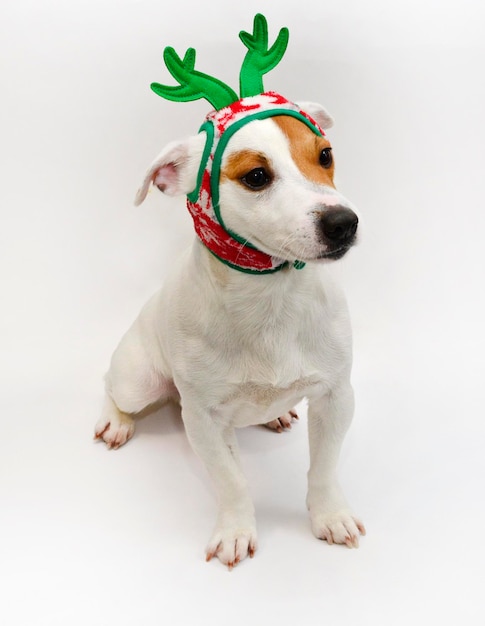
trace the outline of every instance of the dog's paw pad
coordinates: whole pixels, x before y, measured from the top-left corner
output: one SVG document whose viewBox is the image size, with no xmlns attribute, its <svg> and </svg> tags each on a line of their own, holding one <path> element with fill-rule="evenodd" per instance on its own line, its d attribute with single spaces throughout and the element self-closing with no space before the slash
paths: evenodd
<svg viewBox="0 0 485 626">
<path fill-rule="evenodd" d="M 122 419 L 115 419 L 108 421 L 102 419 L 96 424 L 94 440 L 103 440 L 107 445 L 108 449 L 117 449 L 128 441 L 133 436 L 135 429 L 134 419 L 127 415 L 123 415 Z"/>
<path fill-rule="evenodd" d="M 289 430 L 292 426 L 292 422 L 299 419 L 298 415 L 295 410 L 292 410 L 280 417 L 265 424 L 266 427 L 270 429 L 280 433 L 285 430 Z"/>
<path fill-rule="evenodd" d="M 338 513 L 324 514 L 320 513 L 312 516 L 312 529 L 315 536 L 319 539 L 327 541 L 329 545 L 334 544 L 343 544 L 350 548 L 358 548 L 359 544 L 359 536 L 367 534 L 365 528 L 361 521 L 348 512 L 343 511 Z"/>
<path fill-rule="evenodd" d="M 210 541 L 206 549 L 206 560 L 207 562 L 216 557 L 230 570 L 248 556 L 253 559 L 257 546 L 256 530 L 249 528 L 230 531 L 226 530 L 222 531 L 216 531 Z"/>
</svg>

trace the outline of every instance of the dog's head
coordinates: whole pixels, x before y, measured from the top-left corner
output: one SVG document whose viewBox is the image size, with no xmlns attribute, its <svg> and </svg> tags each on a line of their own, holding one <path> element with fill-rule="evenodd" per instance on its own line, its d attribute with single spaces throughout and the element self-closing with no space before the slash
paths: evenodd
<svg viewBox="0 0 485 626">
<path fill-rule="evenodd" d="M 233 245 L 239 246 L 248 245 L 276 259 L 290 262 L 329 261 L 341 258 L 357 240 L 358 217 L 350 202 L 334 188 L 334 160 L 331 145 L 323 130 L 332 126 L 333 120 L 322 106 L 312 103 L 304 103 L 297 108 L 305 114 L 286 114 L 284 109 L 279 114 L 261 118 L 256 116 L 240 126 L 225 139 L 223 149 L 211 154 L 213 142 L 212 131 L 203 127 L 199 134 L 184 141 L 171 144 L 160 154 L 149 169 L 136 198 L 136 204 L 141 204 L 151 183 L 168 195 L 187 194 L 198 234 L 205 243 L 200 224 L 200 216 L 205 222 L 213 201 L 219 229 L 231 235 Z M 217 171 L 210 171 L 217 160 Z"/>
<path fill-rule="evenodd" d="M 278 64 L 285 52 L 289 35 L 287 28 L 282 28 L 273 44 L 269 46 L 267 20 L 262 14 L 254 17 L 253 33 L 241 31 L 239 35 L 247 50 L 240 72 L 240 99 L 228 85 L 213 77 L 195 70 L 196 51 L 190 47 L 181 58 L 171 47 L 164 48 L 165 65 L 179 85 L 173 86 L 151 83 L 155 93 L 169 100 L 184 101 L 205 98 L 215 108 L 207 117 L 197 137 L 167 147 L 150 167 L 135 202 L 142 202 L 152 181 L 162 191 L 171 194 L 186 193 L 196 232 L 208 249 L 222 261 L 242 271 L 254 273 L 278 271 L 292 262 L 296 269 L 302 269 L 307 261 L 340 259 L 356 240 L 358 219 L 347 200 L 336 191 L 333 180 L 334 165 L 331 147 L 323 131 L 333 123 L 323 107 L 310 103 L 300 106 L 273 92 L 263 92 L 263 76 Z"/>
<path fill-rule="evenodd" d="M 348 201 L 334 188 L 334 160 L 331 145 L 326 135 L 317 134 L 301 120 L 291 116 L 282 115 L 252 122 L 238 131 L 229 141 L 222 161 L 220 181 L 220 205 L 226 226 L 267 253 L 291 261 L 298 259 L 302 261 L 331 260 L 341 258 L 356 241 L 358 218 Z M 308 103 L 301 106 L 324 128 L 332 126 L 332 119 L 321 106 Z"/>
</svg>

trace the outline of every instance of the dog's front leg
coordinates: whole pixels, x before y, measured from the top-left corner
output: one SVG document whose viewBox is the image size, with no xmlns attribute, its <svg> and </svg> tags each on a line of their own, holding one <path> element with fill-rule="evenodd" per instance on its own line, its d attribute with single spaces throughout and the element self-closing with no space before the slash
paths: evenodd
<svg viewBox="0 0 485 626">
<path fill-rule="evenodd" d="M 358 547 L 358 534 L 365 534 L 365 529 L 361 521 L 354 516 L 349 508 L 336 477 L 337 462 L 344 437 L 352 420 L 354 403 L 352 386 L 348 383 L 344 383 L 322 397 L 309 399 L 308 418 L 310 453 L 310 469 L 308 475 L 308 488 L 307 505 L 309 509 L 313 532 L 317 538 L 326 540 L 330 544 L 334 543 L 345 544 L 349 547 Z"/>
<path fill-rule="evenodd" d="M 254 509 L 247 486 L 247 482 L 240 466 L 237 444 L 234 428 L 222 425 L 208 412 L 186 406 L 182 402 L 182 414 L 187 435 L 191 446 L 204 463 L 216 487 L 219 500 L 219 509 L 215 529 L 206 549 L 207 561 L 217 556 L 221 562 L 231 568 L 242 560 L 248 555 L 252 557 L 257 547 L 257 539 Z"/>
</svg>

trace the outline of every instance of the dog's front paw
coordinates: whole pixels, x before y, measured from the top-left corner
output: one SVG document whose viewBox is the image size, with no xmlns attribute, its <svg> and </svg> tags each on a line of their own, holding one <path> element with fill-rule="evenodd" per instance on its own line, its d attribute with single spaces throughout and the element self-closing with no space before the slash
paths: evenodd
<svg viewBox="0 0 485 626">
<path fill-rule="evenodd" d="M 285 430 L 291 429 L 291 425 L 293 420 L 297 420 L 299 419 L 298 415 L 294 409 L 290 410 L 290 411 L 276 419 L 264 424 L 266 427 L 279 433 L 283 432 Z"/>
<path fill-rule="evenodd" d="M 310 512 L 313 533 L 318 539 L 325 540 L 330 544 L 344 544 L 351 548 L 357 548 L 359 545 L 359 536 L 367 534 L 365 528 L 362 522 L 346 510 L 329 513 L 321 512 L 314 513 Z"/>
<path fill-rule="evenodd" d="M 212 537 L 206 549 L 206 561 L 210 561 L 212 558 L 216 557 L 231 570 L 237 564 L 248 556 L 252 558 L 257 548 L 257 536 L 255 527 L 251 524 L 243 528 L 217 528 Z"/>
</svg>

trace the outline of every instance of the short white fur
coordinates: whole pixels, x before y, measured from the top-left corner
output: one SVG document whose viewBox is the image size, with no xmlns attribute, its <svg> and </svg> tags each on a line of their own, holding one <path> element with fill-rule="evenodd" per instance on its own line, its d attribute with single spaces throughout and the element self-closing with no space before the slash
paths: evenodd
<svg viewBox="0 0 485 626">
<path fill-rule="evenodd" d="M 230 568 L 257 550 L 255 512 L 238 456 L 235 428 L 272 422 L 279 416 L 286 416 L 298 402 L 307 397 L 310 458 L 307 501 L 313 533 L 318 538 L 356 548 L 364 527 L 349 508 L 335 475 L 340 448 L 353 414 L 353 393 L 350 381 L 351 359 L 351 329 L 344 296 L 316 260 L 326 249 L 317 235 L 314 216 L 315 206 L 335 205 L 352 206 L 336 189 L 306 180 L 291 158 L 288 139 L 272 119 L 248 123 L 228 142 L 222 166 L 238 150 L 254 149 L 265 154 L 279 180 L 262 193 L 253 193 L 238 182 L 224 181 L 220 188 L 221 212 L 227 225 L 269 253 L 291 260 L 308 260 L 303 271 L 290 267 L 269 275 L 249 275 L 228 267 L 216 259 L 197 238 L 163 286 L 148 302 L 115 351 L 106 378 L 106 399 L 102 415 L 96 427 L 96 436 L 113 449 L 122 445 L 134 434 L 134 415 L 157 401 L 179 399 L 187 436 L 193 448 L 205 464 L 217 490 L 219 506 L 215 527 L 206 549 L 207 559 L 215 557 Z M 151 165 L 135 201 L 141 204 L 152 182 L 171 195 L 193 192 L 205 139 L 204 134 L 168 146 Z M 320 105 L 306 105 L 322 124 L 329 126 L 331 119 Z"/>
</svg>

